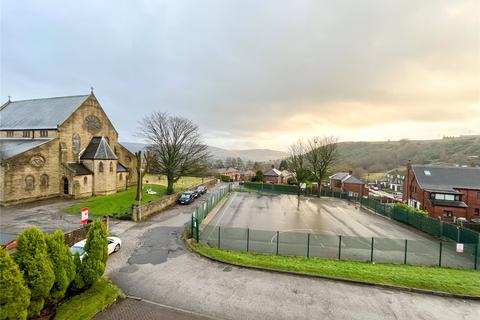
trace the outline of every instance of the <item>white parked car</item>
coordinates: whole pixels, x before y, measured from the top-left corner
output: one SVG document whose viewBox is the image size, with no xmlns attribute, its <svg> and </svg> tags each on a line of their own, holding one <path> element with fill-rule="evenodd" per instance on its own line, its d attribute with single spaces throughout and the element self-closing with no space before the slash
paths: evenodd
<svg viewBox="0 0 480 320">
<path fill-rule="evenodd" d="M 119 251 L 120 248 L 122 243 L 121 244 L 121 239 L 117 237 L 109 236 L 108 238 L 107 236 L 108 246 L 108 253 L 109 255 L 115 252 Z M 85 256 L 85 252 L 84 248 L 87 240 L 83 240 L 76 243 L 71 247 L 70 246 L 70 251 L 73 255 L 77 253 L 80 255 L 80 259 L 81 259 Z"/>
</svg>

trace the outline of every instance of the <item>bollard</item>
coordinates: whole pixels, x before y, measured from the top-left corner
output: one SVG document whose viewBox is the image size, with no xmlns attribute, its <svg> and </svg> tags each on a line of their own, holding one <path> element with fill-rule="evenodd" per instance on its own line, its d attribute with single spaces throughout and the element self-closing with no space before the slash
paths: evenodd
<svg viewBox="0 0 480 320">
<path fill-rule="evenodd" d="M 247 228 L 247 242 L 246 251 L 249 252 L 249 235 L 250 231 L 249 233 L 249 228 Z"/>
<path fill-rule="evenodd" d="M 407 264 L 407 253 L 408 241 L 406 238 L 405 243 L 405 249 L 404 260 L 404 264 Z"/>
<path fill-rule="evenodd" d="M 372 237 L 371 242 L 371 255 L 370 260 L 372 264 L 373 262 L 373 258 L 374 242 L 374 237 Z"/>
<path fill-rule="evenodd" d="M 441 267 L 442 261 L 442 247 L 443 243 L 441 242 L 440 241 L 439 250 L 439 267 Z"/>
<path fill-rule="evenodd" d="M 341 260 L 341 247 L 342 237 L 343 236 L 339 235 L 339 243 L 338 256 L 338 260 Z"/>
<path fill-rule="evenodd" d="M 279 253 L 279 231 L 277 231 L 277 236 L 276 251 L 276 255 L 280 254 Z"/>
</svg>

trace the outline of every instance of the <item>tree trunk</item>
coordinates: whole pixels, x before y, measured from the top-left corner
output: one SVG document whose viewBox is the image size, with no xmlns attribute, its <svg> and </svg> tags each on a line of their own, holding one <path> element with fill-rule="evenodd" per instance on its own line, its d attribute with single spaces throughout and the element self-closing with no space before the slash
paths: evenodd
<svg viewBox="0 0 480 320">
<path fill-rule="evenodd" d="M 167 176 L 167 194 L 170 195 L 174 193 L 174 178 L 171 176 Z"/>
<path fill-rule="evenodd" d="M 320 199 L 321 195 L 321 182 L 319 181 L 317 181 L 318 185 L 318 196 Z"/>
</svg>

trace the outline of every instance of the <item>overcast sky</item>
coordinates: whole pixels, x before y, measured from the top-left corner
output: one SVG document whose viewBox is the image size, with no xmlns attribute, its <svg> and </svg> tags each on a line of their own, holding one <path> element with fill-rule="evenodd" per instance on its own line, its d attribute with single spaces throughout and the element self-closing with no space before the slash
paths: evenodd
<svg viewBox="0 0 480 320">
<path fill-rule="evenodd" d="M 480 134 L 480 1 L 431 0 L 295 1 L 264 0 L 172 1 L 33 1 L 1 0 L 1 97 L 4 102 L 9 94 L 15 100 L 53 96 L 87 94 L 93 85 L 98 99 L 120 133 L 120 141 L 137 141 L 138 120 L 155 110 L 188 117 L 199 125 L 207 143 L 228 149 L 257 148 L 287 149 L 289 143 L 300 136 L 334 135 L 343 140 L 379 140 L 409 138 L 414 139 L 440 138 L 445 135 Z"/>
</svg>

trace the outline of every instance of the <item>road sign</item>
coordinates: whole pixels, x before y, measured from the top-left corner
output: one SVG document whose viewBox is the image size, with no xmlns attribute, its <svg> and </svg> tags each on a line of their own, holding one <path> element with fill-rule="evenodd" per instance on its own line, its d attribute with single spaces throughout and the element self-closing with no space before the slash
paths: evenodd
<svg viewBox="0 0 480 320">
<path fill-rule="evenodd" d="M 464 251 L 464 244 L 462 243 L 457 243 L 456 248 L 456 252 L 459 253 L 463 253 Z"/>
<path fill-rule="evenodd" d="M 302 189 L 306 189 L 306 183 L 300 183 L 300 188 Z"/>
<path fill-rule="evenodd" d="M 81 223 L 84 224 L 88 222 L 88 208 L 83 208 L 81 211 Z"/>
</svg>

